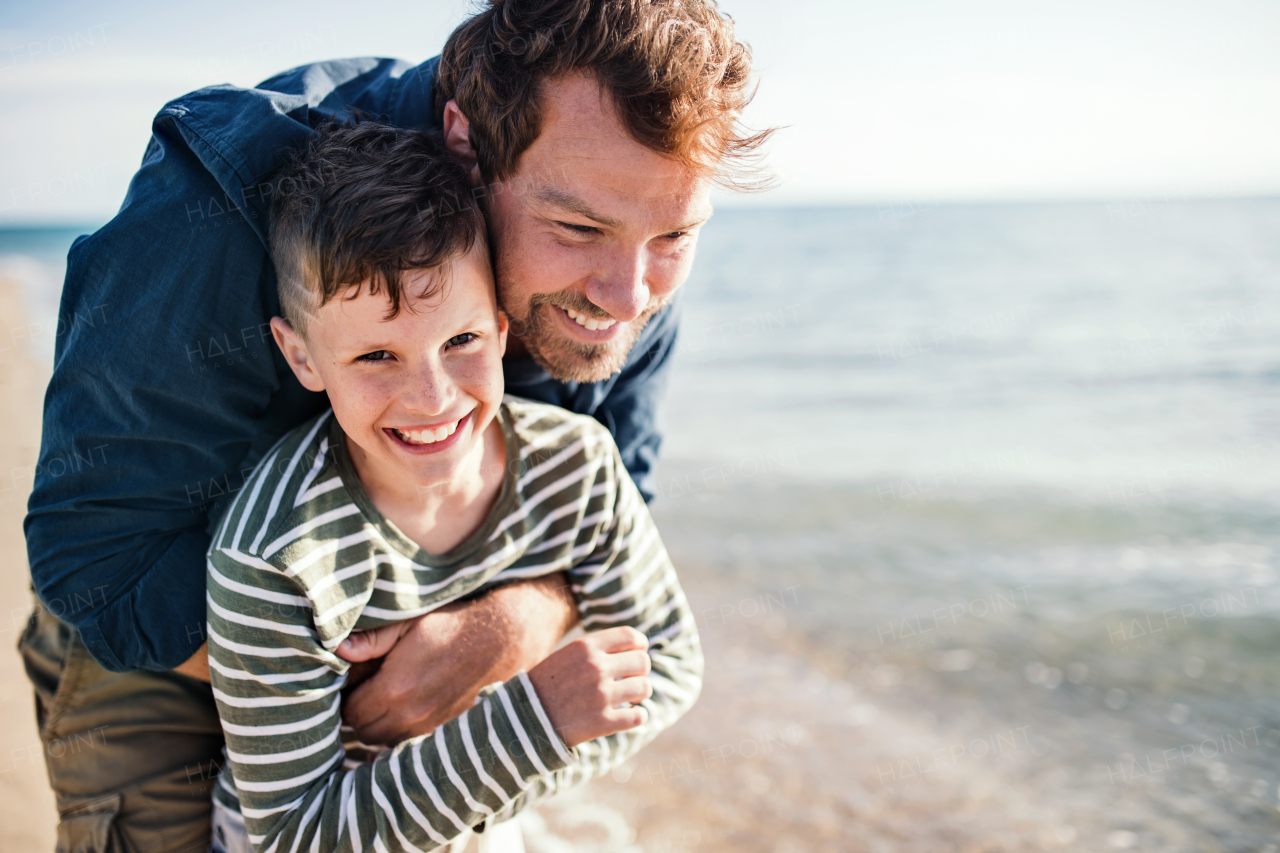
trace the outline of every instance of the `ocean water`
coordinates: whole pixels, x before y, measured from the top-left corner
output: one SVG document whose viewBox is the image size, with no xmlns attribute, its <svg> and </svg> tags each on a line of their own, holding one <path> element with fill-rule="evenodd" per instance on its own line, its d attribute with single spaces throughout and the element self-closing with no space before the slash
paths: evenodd
<svg viewBox="0 0 1280 853">
<path fill-rule="evenodd" d="M 1035 850 L 1280 851 L 1280 522 L 1280 201 L 1149 198 L 1092 204 L 938 205 L 720 211 L 706 228 L 690 282 L 654 512 L 689 593 L 708 655 L 704 695 L 685 720 L 611 776 L 543 808 L 526 826 L 531 851 L 962 851 Z M 24 280 L 34 329 L 30 345 L 53 352 L 59 263 L 72 232 L 0 233 L 0 271 Z"/>
<path fill-rule="evenodd" d="M 1276 851 L 1280 840 L 1280 607 L 1276 573 L 1280 525 L 1280 201 L 1138 200 L 1098 204 L 934 206 L 720 213 L 704 234 L 671 401 L 657 518 L 695 604 L 708 652 L 709 677 L 700 704 L 620 789 L 645 791 L 688 819 L 649 816 L 647 827 L 673 849 Z"/>
</svg>

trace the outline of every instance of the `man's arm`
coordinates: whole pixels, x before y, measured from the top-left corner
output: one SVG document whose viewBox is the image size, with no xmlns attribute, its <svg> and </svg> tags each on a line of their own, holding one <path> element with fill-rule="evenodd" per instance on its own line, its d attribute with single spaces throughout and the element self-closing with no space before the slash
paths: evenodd
<svg viewBox="0 0 1280 853">
<path fill-rule="evenodd" d="M 348 673 L 347 688 L 355 688 L 344 698 L 343 717 L 365 744 L 393 743 L 431 731 L 472 705 L 483 687 L 512 678 L 518 671 L 527 671 L 546 658 L 578 619 L 567 577 L 563 573 L 500 585 L 475 599 L 455 602 L 416 619 L 349 636 L 340 646 L 336 655 L 353 664 Z M 207 641 L 187 660 L 172 670 L 205 683 L 210 681 Z"/>
<path fill-rule="evenodd" d="M 70 253 L 60 315 L 70 328 L 59 341 L 45 403 L 41 456 L 25 527 L 35 590 L 52 614 L 78 628 L 89 652 L 109 670 L 168 669 L 187 659 L 203 641 L 203 570 L 209 516 L 241 486 L 256 435 L 270 430 L 286 405 L 308 414 L 317 405 L 274 364 L 270 338 L 261 339 L 261 318 L 269 315 L 270 266 L 260 241 L 247 224 L 223 216 L 215 226 L 183 211 L 222 194 L 170 121 L 157 120 L 147 158 L 132 183 L 122 213 L 93 235 L 78 241 Z"/>
<path fill-rule="evenodd" d="M 645 721 L 634 728 L 574 746 L 575 760 L 565 768 L 540 778 L 510 806 L 512 814 L 548 795 L 574 787 L 621 764 L 687 712 L 701 692 L 703 657 L 695 621 L 664 547 L 641 496 L 615 456 L 615 501 L 612 519 L 590 554 L 568 570 L 583 627 L 590 633 L 628 625 L 646 636 L 652 668 L 647 677 L 654 693 L 640 704 L 646 713 Z M 536 670 L 529 672 L 535 688 L 541 689 Z"/>
<path fill-rule="evenodd" d="M 77 242 L 70 253 L 60 312 L 54 372 L 46 395 L 42 444 L 25 526 L 32 577 L 38 595 L 51 613 L 78 629 L 90 653 L 108 670 L 168 670 L 191 658 L 204 640 L 204 563 L 211 517 L 218 516 L 273 440 L 323 407 L 323 396 L 303 391 L 275 351 L 267 321 L 278 312 L 274 276 L 264 240 L 270 175 L 292 148 L 306 140 L 313 122 L 352 106 L 416 127 L 431 125 L 430 83 L 434 62 L 411 70 L 407 64 L 370 59 L 325 63 L 288 72 L 252 90 L 221 86 L 195 92 L 166 106 L 156 118 L 151 141 L 119 214 L 98 232 Z"/>
<path fill-rule="evenodd" d="M 379 663 L 372 675 L 359 673 L 360 662 L 353 666 L 348 682 L 360 684 L 344 700 L 343 717 L 364 744 L 394 743 L 429 732 L 468 709 L 485 686 L 511 679 L 517 672 L 530 670 L 547 656 L 577 620 L 577 609 L 565 574 L 557 574 L 498 586 L 476 599 L 456 602 L 419 618 L 348 636 L 336 652 L 345 661 Z"/>
</svg>

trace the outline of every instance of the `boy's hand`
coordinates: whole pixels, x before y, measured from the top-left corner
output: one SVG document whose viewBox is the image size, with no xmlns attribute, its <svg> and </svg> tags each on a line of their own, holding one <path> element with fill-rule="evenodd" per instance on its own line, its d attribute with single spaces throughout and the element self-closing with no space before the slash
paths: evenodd
<svg viewBox="0 0 1280 853">
<path fill-rule="evenodd" d="M 369 662 L 368 668 L 353 667 L 348 682 L 356 685 L 343 700 L 342 717 L 364 744 L 393 744 L 410 737 L 427 733 L 471 707 L 481 689 L 491 683 L 504 681 L 544 660 L 577 619 L 576 607 L 565 575 L 558 574 L 498 587 L 476 600 L 454 603 L 414 620 L 409 620 L 349 637 L 338 647 L 337 655 L 350 663 Z"/>
<path fill-rule="evenodd" d="M 647 719 L 647 711 L 636 704 L 652 696 L 652 687 L 647 676 L 651 668 L 647 638 L 640 631 L 624 626 L 588 634 L 560 649 L 530 671 L 528 675 L 553 726 L 568 747 L 642 725 Z"/>
</svg>

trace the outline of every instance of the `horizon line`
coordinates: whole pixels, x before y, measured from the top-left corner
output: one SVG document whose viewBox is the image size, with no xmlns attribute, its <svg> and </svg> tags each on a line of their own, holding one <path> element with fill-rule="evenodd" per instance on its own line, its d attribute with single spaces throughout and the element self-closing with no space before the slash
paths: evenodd
<svg viewBox="0 0 1280 853">
<path fill-rule="evenodd" d="M 780 200 L 776 202 L 732 203 L 733 195 L 717 199 L 716 209 L 726 211 L 759 210 L 834 209 L 879 209 L 889 207 L 918 207 L 926 209 L 939 207 L 1088 205 L 1143 202 L 1179 203 L 1280 201 L 1280 191 L 1266 193 L 1139 193 L 1069 197 L 1000 197 L 948 198 L 930 195 L 891 197 L 880 199 L 843 199 Z M 69 230 L 79 228 L 97 229 L 111 221 L 114 215 L 102 219 L 74 216 L 24 220 L 0 220 L 0 231 Z"/>
</svg>

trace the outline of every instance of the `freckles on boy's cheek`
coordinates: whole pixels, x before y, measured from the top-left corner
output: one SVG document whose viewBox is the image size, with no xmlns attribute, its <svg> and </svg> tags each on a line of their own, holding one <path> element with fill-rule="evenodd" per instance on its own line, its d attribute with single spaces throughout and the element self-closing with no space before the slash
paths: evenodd
<svg viewBox="0 0 1280 853">
<path fill-rule="evenodd" d="M 386 400 L 387 395 L 376 387 L 341 385 L 329 389 L 330 404 L 334 406 L 336 413 L 340 410 L 357 415 L 366 414 Z"/>
</svg>

